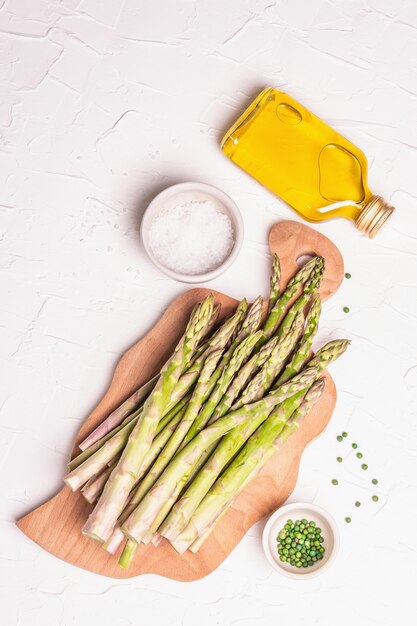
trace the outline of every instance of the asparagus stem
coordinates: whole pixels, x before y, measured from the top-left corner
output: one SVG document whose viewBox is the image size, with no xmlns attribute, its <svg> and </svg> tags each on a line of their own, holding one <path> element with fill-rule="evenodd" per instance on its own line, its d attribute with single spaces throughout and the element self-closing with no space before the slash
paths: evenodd
<svg viewBox="0 0 417 626">
<path fill-rule="evenodd" d="M 104 469 L 126 446 L 129 436 L 137 423 L 133 420 L 121 428 L 121 430 L 114 435 L 108 440 L 92 455 L 68 474 L 64 479 L 65 484 L 73 491 L 75 491 L 82 487 L 92 476 L 96 475 Z"/>
<path fill-rule="evenodd" d="M 78 445 L 82 452 L 101 439 L 116 427 L 123 422 L 123 420 L 136 410 L 149 395 L 155 386 L 160 374 L 158 374 L 151 379 L 136 391 L 116 409 L 100 424 Z"/>
<path fill-rule="evenodd" d="M 69 464 L 71 466 L 74 461 L 75 463 L 74 469 L 64 478 L 65 483 L 74 491 L 78 489 L 88 481 L 92 476 L 96 475 L 105 468 L 108 463 L 113 461 L 116 456 L 122 451 L 126 444 L 130 434 L 138 420 L 141 418 L 142 410 L 139 410 L 133 419 L 124 425 L 121 425 L 115 429 L 115 434 L 110 437 L 106 434 L 104 444 L 94 450 L 98 442 L 82 453 Z M 167 414 L 168 422 L 178 414 L 187 403 L 189 398 L 185 397 Z M 85 457 L 85 460 L 79 461 L 80 457 Z"/>
<path fill-rule="evenodd" d="M 270 313 L 273 307 L 278 299 L 280 291 L 281 268 L 279 258 L 277 254 L 273 254 L 273 258 L 271 275 L 270 284 L 270 291 L 269 300 L 268 313 Z"/>
<path fill-rule="evenodd" d="M 122 568 L 127 569 L 130 565 L 136 553 L 138 547 L 138 543 L 130 539 L 128 539 L 124 548 L 121 556 L 119 560 L 119 564 Z"/>
<path fill-rule="evenodd" d="M 75 457 L 67 464 L 68 470 L 71 472 L 92 456 L 109 440 L 118 433 L 128 424 L 132 422 L 136 423 L 142 412 L 142 406 L 126 418 L 122 423 L 93 444 Z"/>
<path fill-rule="evenodd" d="M 233 405 L 232 410 L 237 409 L 244 405 L 259 399 L 269 390 L 282 368 L 300 336 L 304 325 L 304 315 L 300 311 L 295 318 L 289 332 L 279 340 L 263 367 L 247 386 L 239 400 Z"/>
<path fill-rule="evenodd" d="M 209 423 L 212 423 L 229 412 L 234 401 L 252 377 L 264 364 L 270 356 L 278 341 L 278 337 L 273 337 L 264 345 L 258 353 L 254 354 L 248 362 L 240 369 L 228 388 L 226 392 L 214 411 Z M 202 453 L 192 470 L 186 486 L 187 487 L 201 468 L 206 462 L 216 447 L 217 443 L 215 442 Z"/>
<path fill-rule="evenodd" d="M 97 475 L 90 478 L 81 490 L 84 498 L 90 503 L 93 504 L 98 498 L 103 489 L 105 484 L 107 480 L 117 463 L 118 456 L 115 461 L 106 467 L 102 472 Z"/>
<path fill-rule="evenodd" d="M 262 320 L 263 304 L 263 297 L 258 296 L 249 309 L 243 321 L 239 332 L 234 340 L 230 349 L 231 354 L 240 343 L 240 342 L 250 335 L 258 331 Z"/>
<path fill-rule="evenodd" d="M 239 305 L 234 315 L 227 319 L 207 342 L 207 347 L 194 361 L 189 368 L 181 377 L 173 390 L 168 408 L 170 408 L 174 405 L 189 391 L 196 381 L 201 372 L 203 366 L 206 359 L 212 352 L 224 347 L 229 342 L 244 318 L 247 310 L 247 303 L 245 299 Z"/>
<path fill-rule="evenodd" d="M 240 369 L 215 410 L 212 417 L 213 421 L 226 414 L 230 409 L 234 401 L 252 378 L 270 357 L 278 342 L 278 337 L 273 337 L 264 345 L 258 353 L 254 354 L 246 364 Z"/>
<path fill-rule="evenodd" d="M 309 277 L 304 285 L 302 294 L 294 303 L 290 308 L 277 330 L 278 337 L 280 337 L 287 333 L 299 311 L 302 311 L 311 299 L 311 295 L 318 289 L 324 272 L 324 259 L 321 257 L 317 257 L 316 263 Z"/>
<path fill-rule="evenodd" d="M 285 290 L 275 303 L 268 316 L 263 328 L 264 333 L 264 337 L 262 340 L 262 344 L 266 342 L 277 330 L 280 320 L 288 304 L 296 294 L 300 286 L 304 284 L 318 263 L 322 263 L 322 257 L 315 257 L 307 262 L 289 282 Z"/>
<path fill-rule="evenodd" d="M 308 359 L 313 340 L 318 330 L 318 322 L 321 311 L 321 302 L 319 294 L 315 294 L 312 299 L 311 306 L 306 318 L 305 329 L 303 337 L 301 338 L 298 346 L 292 358 L 277 381 L 280 384 L 284 383 L 297 373 L 298 373 Z"/>
<path fill-rule="evenodd" d="M 84 535 L 102 542 L 108 541 L 117 520 L 125 505 L 132 487 L 136 481 L 147 451 L 152 443 L 158 423 L 171 398 L 172 392 L 182 373 L 186 370 L 199 343 L 206 333 L 213 311 L 213 296 L 210 294 L 201 305 L 196 307 L 184 334 L 171 358 L 161 371 L 160 377 L 152 393 L 145 402 L 141 420 L 137 422 L 132 431 L 118 463 L 107 482 L 100 497 L 98 502 L 83 528 Z"/>
<path fill-rule="evenodd" d="M 123 512 L 124 520 L 132 510 L 133 511 L 161 474 L 176 452 L 197 416 L 205 400 L 210 383 L 211 376 L 218 363 L 222 353 L 221 348 L 213 353 L 207 358 L 197 383 L 195 390 L 182 419 L 178 426 L 169 439 L 153 465 L 138 485 L 126 509 L 127 515 Z"/>
<path fill-rule="evenodd" d="M 318 381 L 313 384 L 298 408 L 294 409 L 294 401 L 292 397 L 290 403 L 284 402 L 277 407 L 263 424 L 249 439 L 241 451 L 211 488 L 198 507 L 184 530 L 171 542 L 175 549 L 181 554 L 199 537 L 204 535 L 217 518 L 231 503 L 244 483 L 260 470 L 276 451 L 277 447 L 283 444 L 298 426 L 301 418 L 309 412 L 322 393 L 324 386 L 324 381 Z"/>
<path fill-rule="evenodd" d="M 213 390 L 203 406 L 201 411 L 192 424 L 184 440 L 184 446 L 195 437 L 204 427 L 209 421 L 212 416 L 215 409 L 230 385 L 234 377 L 244 362 L 249 358 L 252 351 L 262 335 L 261 330 L 248 336 L 239 343 L 232 353 L 229 361 L 224 368 L 221 362 L 213 376 L 217 381 Z"/>
</svg>

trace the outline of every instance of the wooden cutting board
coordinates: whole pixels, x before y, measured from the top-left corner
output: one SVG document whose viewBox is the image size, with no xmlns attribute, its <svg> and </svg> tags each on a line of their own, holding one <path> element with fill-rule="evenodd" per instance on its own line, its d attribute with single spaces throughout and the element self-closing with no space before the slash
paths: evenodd
<svg viewBox="0 0 417 626">
<path fill-rule="evenodd" d="M 153 573 L 181 581 L 193 581 L 210 573 L 227 557 L 254 523 L 281 505 L 293 491 L 297 478 L 301 455 L 307 444 L 323 431 L 331 417 L 336 401 L 336 389 L 330 375 L 326 374 L 326 388 L 320 400 L 308 416 L 303 419 L 302 425 L 263 470 L 245 489 L 215 529 L 211 536 L 196 555 L 189 551 L 180 557 L 165 539 L 157 546 L 141 544 L 131 568 L 126 571 L 118 566 L 118 554 L 112 557 L 97 543 L 82 536 L 81 530 L 92 508 L 79 492 L 73 493 L 65 486 L 56 496 L 18 521 L 17 525 L 26 535 L 52 554 L 74 565 L 112 578 L 130 578 L 140 574 Z M 152 330 L 122 356 L 116 368 L 110 387 L 96 408 L 88 417 L 78 435 L 72 453 L 74 457 L 79 451 L 76 445 L 90 432 L 115 408 L 135 390 L 155 374 L 168 358 L 184 329 L 192 308 L 211 291 L 222 305 L 222 317 L 226 316 L 235 308 L 237 301 L 229 296 L 204 288 L 195 288 L 181 295 L 171 304 Z M 319 292 L 323 300 L 331 296 L 341 284 L 344 272 L 343 260 L 339 251 L 329 239 L 305 225 L 285 220 L 272 227 L 269 237 L 270 250 L 279 255 L 282 269 L 282 286 L 298 270 L 297 260 L 303 255 L 319 254 L 325 258 L 326 268 Z"/>
</svg>

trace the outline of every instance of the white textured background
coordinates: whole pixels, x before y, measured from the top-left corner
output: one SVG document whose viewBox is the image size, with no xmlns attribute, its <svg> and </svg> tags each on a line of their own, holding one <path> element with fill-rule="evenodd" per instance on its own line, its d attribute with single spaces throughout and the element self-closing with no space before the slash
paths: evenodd
<svg viewBox="0 0 417 626">
<path fill-rule="evenodd" d="M 227 0 L 1 0 L 0 5 L 0 196 L 0 296 L 1 419 L 0 438 L 0 582 L 1 622 L 9 626 L 169 624 L 175 626 L 351 625 L 394 625 L 401 610 L 412 624 L 415 607 L 417 484 L 416 468 L 417 314 L 417 10 L 416 0 Z M 182 584 L 149 575 L 121 583 L 93 575 L 56 560 L 20 534 L 13 521 L 60 489 L 68 450 L 77 428 L 105 390 L 120 354 L 151 326 L 171 299 L 185 288 L 157 272 L 146 259 L 138 241 L 138 224 L 147 201 L 159 190 L 175 181 L 198 180 L 221 186 L 240 206 L 246 226 L 245 244 L 237 263 L 212 285 L 237 297 L 267 293 L 268 269 L 267 230 L 277 219 L 296 218 L 293 212 L 224 158 L 218 148 L 220 135 L 264 85 L 280 86 L 363 148 L 370 161 L 370 187 L 398 207 L 394 218 L 374 242 L 363 238 L 348 221 L 331 222 L 318 227 L 339 245 L 352 277 L 325 308 L 319 340 L 349 335 L 354 343 L 344 359 L 331 368 L 339 389 L 339 402 L 329 429 L 304 453 L 296 496 L 328 507 L 340 524 L 342 546 L 333 570 L 319 578 L 302 583 L 285 579 L 270 569 L 261 552 L 261 523 L 254 527 L 217 572 L 194 584 Z M 334 459 L 349 454 L 349 443 L 337 444 L 336 435 L 345 428 L 359 444 L 370 469 L 363 473 L 352 453 L 341 466 Z M 371 503 L 371 477 L 378 477 L 379 504 Z M 329 484 L 334 476 L 341 480 L 338 489 Z M 352 504 L 357 498 L 364 503 L 358 511 Z M 350 526 L 342 522 L 345 514 L 353 517 Z"/>
</svg>

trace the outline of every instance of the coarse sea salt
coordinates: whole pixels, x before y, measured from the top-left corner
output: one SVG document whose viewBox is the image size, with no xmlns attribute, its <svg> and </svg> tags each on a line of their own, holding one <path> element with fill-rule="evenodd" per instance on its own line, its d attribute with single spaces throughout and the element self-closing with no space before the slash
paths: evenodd
<svg viewBox="0 0 417 626">
<path fill-rule="evenodd" d="M 176 272 L 183 274 L 195 275 L 208 272 L 219 266 L 228 256 L 233 248 L 234 240 L 233 227 L 229 216 L 219 210 L 214 201 L 207 200 L 184 202 L 163 210 L 151 222 L 148 233 L 148 239 L 149 245 L 156 259 L 164 266 Z"/>
</svg>

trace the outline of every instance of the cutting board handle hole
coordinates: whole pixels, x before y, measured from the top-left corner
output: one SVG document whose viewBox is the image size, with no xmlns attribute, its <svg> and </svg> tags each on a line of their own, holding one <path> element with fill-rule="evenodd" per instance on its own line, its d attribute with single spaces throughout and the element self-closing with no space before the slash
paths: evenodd
<svg viewBox="0 0 417 626">
<path fill-rule="evenodd" d="M 297 257 L 296 262 L 299 267 L 303 266 L 309 261 L 316 256 L 317 256 L 316 253 L 312 252 L 307 252 Z"/>
</svg>

